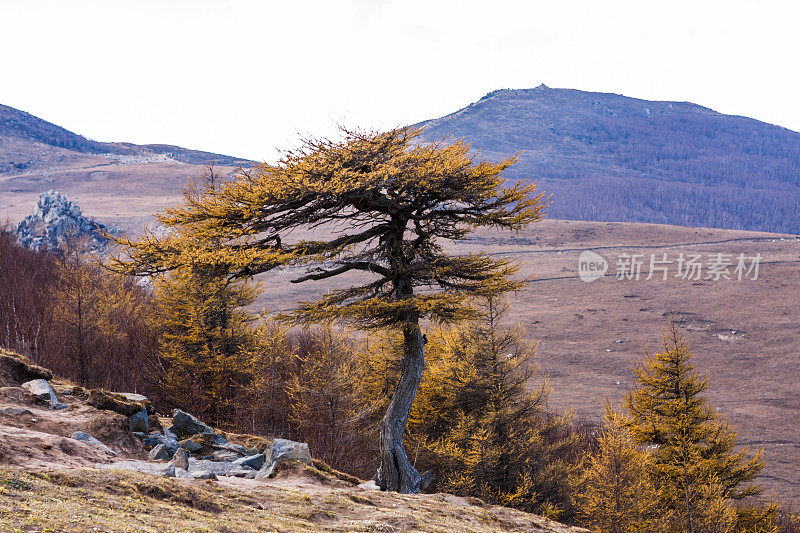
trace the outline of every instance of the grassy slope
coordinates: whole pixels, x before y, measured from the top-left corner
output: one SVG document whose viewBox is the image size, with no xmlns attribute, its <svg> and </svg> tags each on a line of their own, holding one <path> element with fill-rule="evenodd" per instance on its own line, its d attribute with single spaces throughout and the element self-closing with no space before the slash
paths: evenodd
<svg viewBox="0 0 800 533">
<path fill-rule="evenodd" d="M 122 471 L 102 472 L 92 469 L 61 471 L 54 470 L 32 473 L 9 467 L 0 467 L 0 531 L 134 531 L 157 532 L 180 531 L 430 531 L 434 532 L 529 531 L 576 532 L 584 530 L 566 527 L 537 516 L 443 494 L 412 496 L 366 491 L 339 483 L 316 470 L 313 482 L 303 481 L 303 476 L 285 480 L 282 486 L 237 479 L 222 482 L 159 478 Z"/>
</svg>

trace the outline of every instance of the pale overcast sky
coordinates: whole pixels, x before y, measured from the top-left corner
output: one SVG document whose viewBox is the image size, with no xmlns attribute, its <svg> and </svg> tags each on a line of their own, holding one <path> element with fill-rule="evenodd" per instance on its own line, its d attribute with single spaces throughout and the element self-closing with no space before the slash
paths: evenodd
<svg viewBox="0 0 800 533">
<path fill-rule="evenodd" d="M 690 101 L 727 113 L 748 116 L 800 131 L 800 4 L 797 0 L 589 1 L 354 1 L 118 0 L 80 1 L 0 0 L 0 103 L 23 110 L 96 140 L 172 144 L 274 162 L 277 148 L 295 147 L 299 134 L 332 135 L 338 122 L 353 126 L 385 128 L 449 114 L 497 88 L 564 87 L 616 93 L 647 99 Z"/>
</svg>

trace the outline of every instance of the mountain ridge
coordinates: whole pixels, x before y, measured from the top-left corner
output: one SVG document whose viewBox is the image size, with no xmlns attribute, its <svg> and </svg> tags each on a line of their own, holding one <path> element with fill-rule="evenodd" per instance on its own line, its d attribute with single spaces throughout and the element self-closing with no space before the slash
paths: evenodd
<svg viewBox="0 0 800 533">
<path fill-rule="evenodd" d="M 690 102 L 642 100 L 613 93 L 588 92 L 575 89 L 554 89 L 542 85 L 532 89 L 502 89 L 493 91 L 465 107 L 442 117 L 418 123 L 428 141 L 449 134 L 469 141 L 482 158 L 496 160 L 518 154 L 518 161 L 506 173 L 512 181 L 529 177 L 538 180 L 543 190 L 555 197 L 549 216 L 561 219 L 655 223 L 768 231 L 800 234 L 800 133 L 750 118 L 724 114 Z"/>
<path fill-rule="evenodd" d="M 178 162 L 189 164 L 207 164 L 211 162 L 222 165 L 252 164 L 250 160 L 199 150 L 194 150 L 167 144 L 138 144 L 127 142 L 102 142 L 93 140 L 23 111 L 12 107 L 0 104 L 0 135 L 25 139 L 56 147 L 93 155 L 142 156 L 148 153 L 164 155 Z"/>
</svg>

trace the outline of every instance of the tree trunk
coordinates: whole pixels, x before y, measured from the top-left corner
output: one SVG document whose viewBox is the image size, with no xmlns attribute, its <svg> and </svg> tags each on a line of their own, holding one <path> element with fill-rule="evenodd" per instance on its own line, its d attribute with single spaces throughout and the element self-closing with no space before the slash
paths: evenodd
<svg viewBox="0 0 800 533">
<path fill-rule="evenodd" d="M 401 376 L 386 413 L 380 424 L 380 452 L 381 464 L 376 477 L 376 482 L 381 490 L 405 493 L 419 493 L 432 479 L 430 472 L 421 476 L 409 461 L 403 445 L 403 437 L 406 425 L 424 370 L 424 340 L 417 321 L 404 329 L 404 354 L 401 363 Z"/>
</svg>

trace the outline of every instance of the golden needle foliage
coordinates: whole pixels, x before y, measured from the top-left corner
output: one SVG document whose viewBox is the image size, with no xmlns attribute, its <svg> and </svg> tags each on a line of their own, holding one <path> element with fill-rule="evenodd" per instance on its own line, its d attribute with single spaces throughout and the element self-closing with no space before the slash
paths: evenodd
<svg viewBox="0 0 800 533">
<path fill-rule="evenodd" d="M 659 508 L 658 493 L 650 476 L 651 458 L 645 450 L 635 443 L 628 432 L 622 415 L 613 411 L 611 404 L 606 404 L 604 422 L 597 444 L 597 450 L 593 453 L 587 453 L 582 471 L 572 481 L 573 497 L 577 506 L 579 519 L 582 524 L 605 533 L 627 533 L 657 531 L 657 517 L 668 512 Z"/>
<path fill-rule="evenodd" d="M 711 407 L 707 405 L 703 394 L 708 388 L 708 378 L 698 374 L 690 362 L 692 356 L 674 321 L 665 335 L 661 351 L 648 358 L 636 371 L 640 387 L 627 396 L 626 403 L 629 416 L 627 426 L 635 443 L 652 448 L 651 473 L 659 489 L 660 505 L 668 514 L 667 530 L 679 532 L 732 531 L 774 531 L 776 505 L 760 507 L 744 504 L 733 507 L 733 502 L 761 494 L 762 488 L 752 482 L 764 467 L 760 451 L 753 457 L 749 457 L 747 448 L 734 451 L 736 435 Z"/>
</svg>

